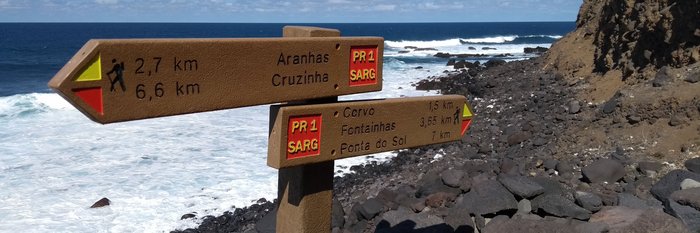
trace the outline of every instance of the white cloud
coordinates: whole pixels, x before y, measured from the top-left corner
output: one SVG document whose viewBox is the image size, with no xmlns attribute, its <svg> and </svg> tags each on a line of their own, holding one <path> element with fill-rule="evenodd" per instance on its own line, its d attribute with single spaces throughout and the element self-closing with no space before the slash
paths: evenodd
<svg viewBox="0 0 700 233">
<path fill-rule="evenodd" d="M 96 3 L 99 4 L 111 5 L 118 4 L 119 2 L 119 0 L 95 0 Z"/>
<path fill-rule="evenodd" d="M 392 4 L 381 4 L 379 5 L 373 6 L 374 10 L 381 11 L 391 11 L 395 10 L 397 6 Z"/>
<path fill-rule="evenodd" d="M 328 0 L 327 2 L 331 4 L 349 4 L 353 2 L 346 0 L 345 0 Z"/>
<path fill-rule="evenodd" d="M 417 8 L 423 10 L 446 10 L 463 9 L 465 4 L 461 3 L 453 3 L 455 2 L 444 3 L 426 2 L 417 5 Z"/>
</svg>

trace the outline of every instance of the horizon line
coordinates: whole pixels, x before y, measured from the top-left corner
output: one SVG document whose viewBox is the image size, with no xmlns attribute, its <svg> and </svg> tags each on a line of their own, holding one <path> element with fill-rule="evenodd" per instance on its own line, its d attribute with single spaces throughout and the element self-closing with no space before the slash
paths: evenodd
<svg viewBox="0 0 700 233">
<path fill-rule="evenodd" d="M 139 21 L 129 22 L 107 21 L 92 22 L 82 21 L 68 21 L 58 22 L 36 21 L 0 21 L 0 23 L 43 23 L 47 24 L 70 23 L 78 24 L 83 23 L 103 23 L 126 24 L 130 23 L 139 24 L 148 23 L 169 24 L 418 24 L 425 23 L 423 24 L 434 23 L 574 23 L 577 21 L 572 21 L 470 21 L 466 22 L 452 21 L 439 21 L 417 22 L 203 22 L 176 22 L 154 21 Z"/>
</svg>

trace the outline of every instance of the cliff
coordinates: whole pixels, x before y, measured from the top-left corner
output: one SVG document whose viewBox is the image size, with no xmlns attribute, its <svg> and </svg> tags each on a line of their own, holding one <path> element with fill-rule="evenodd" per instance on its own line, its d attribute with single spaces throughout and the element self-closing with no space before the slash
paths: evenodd
<svg viewBox="0 0 700 233">
<path fill-rule="evenodd" d="M 665 66 L 677 68 L 700 61 L 700 0 L 584 0 L 579 12 L 577 19 L 576 29 L 558 42 L 554 44 L 546 58 L 549 63 L 550 67 L 569 75 L 585 76 L 594 73 L 602 74 L 614 70 L 621 71 L 623 77 L 627 78 L 631 77 L 642 78 Z"/>
</svg>

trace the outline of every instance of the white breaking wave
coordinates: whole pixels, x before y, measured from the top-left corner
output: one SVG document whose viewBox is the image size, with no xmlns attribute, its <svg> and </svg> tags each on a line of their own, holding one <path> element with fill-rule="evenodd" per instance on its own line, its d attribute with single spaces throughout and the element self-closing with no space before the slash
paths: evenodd
<svg viewBox="0 0 700 233">
<path fill-rule="evenodd" d="M 277 196 L 277 171 L 266 165 L 268 132 L 269 106 L 259 106 L 103 125 L 91 121 L 58 95 L 45 93 L 34 93 L 0 97 L 0 196 L 0 232 L 162 232 L 196 226 L 201 219 L 179 220 L 183 214 L 196 212 L 199 217 L 209 214 L 219 215 L 235 206 L 243 207 L 262 197 L 272 200 Z M 434 92 L 416 91 L 410 84 L 429 76 L 438 75 L 445 69 L 444 64 L 416 63 L 410 65 L 388 57 L 385 63 L 383 88 L 381 92 L 342 96 L 342 100 L 434 95 Z M 369 157 L 357 157 L 336 161 L 336 169 L 347 173 L 349 167 L 368 161 Z M 113 201 L 109 207 L 94 209 L 87 208 L 103 196 Z M 384 161 L 394 156 L 392 152 L 372 155 L 372 160 Z M 424 66 L 422 70 L 413 67 Z"/>
<path fill-rule="evenodd" d="M 453 39 L 443 40 L 421 41 L 404 41 L 406 40 L 398 41 L 391 41 L 389 40 L 385 41 L 385 45 L 389 47 L 398 48 L 404 49 L 407 46 L 413 46 L 421 48 L 431 48 L 451 46 L 457 46 L 461 44 L 458 38 Z"/>
<path fill-rule="evenodd" d="M 390 49 L 406 49 L 407 46 L 411 46 L 421 48 L 435 48 L 459 46 L 464 45 L 469 46 L 469 44 L 477 45 L 482 44 L 505 44 L 516 41 L 520 38 L 542 38 L 559 39 L 563 37 L 559 35 L 525 35 L 523 36 L 511 35 L 505 36 L 494 36 L 474 38 L 454 38 L 442 40 L 418 41 L 403 40 L 399 41 L 386 40 L 385 45 Z M 545 44 L 543 43 L 530 43 L 533 44 Z"/>
<path fill-rule="evenodd" d="M 511 42 L 518 38 L 517 36 L 498 36 L 494 37 L 477 38 L 469 39 L 463 39 L 463 41 L 470 43 L 478 44 L 479 43 L 502 43 Z"/>
<path fill-rule="evenodd" d="M 55 94 L 43 93 L 32 93 L 30 94 L 23 94 L 4 97 L 0 97 L 0 118 L 11 117 L 18 117 L 36 113 L 54 110 L 71 108 L 70 104 Z"/>
</svg>

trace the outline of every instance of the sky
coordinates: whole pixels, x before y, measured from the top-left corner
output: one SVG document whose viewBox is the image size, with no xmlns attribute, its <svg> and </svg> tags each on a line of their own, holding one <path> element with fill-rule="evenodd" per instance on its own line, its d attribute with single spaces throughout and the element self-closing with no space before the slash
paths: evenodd
<svg viewBox="0 0 700 233">
<path fill-rule="evenodd" d="M 232 0 L 0 0 L 0 22 L 200 22 L 267 23 L 352 23 L 375 22 L 509 22 L 532 21 L 575 21 L 582 0 L 366 0 L 362 1 L 346 0 L 268 0 L 254 1 Z"/>
</svg>

